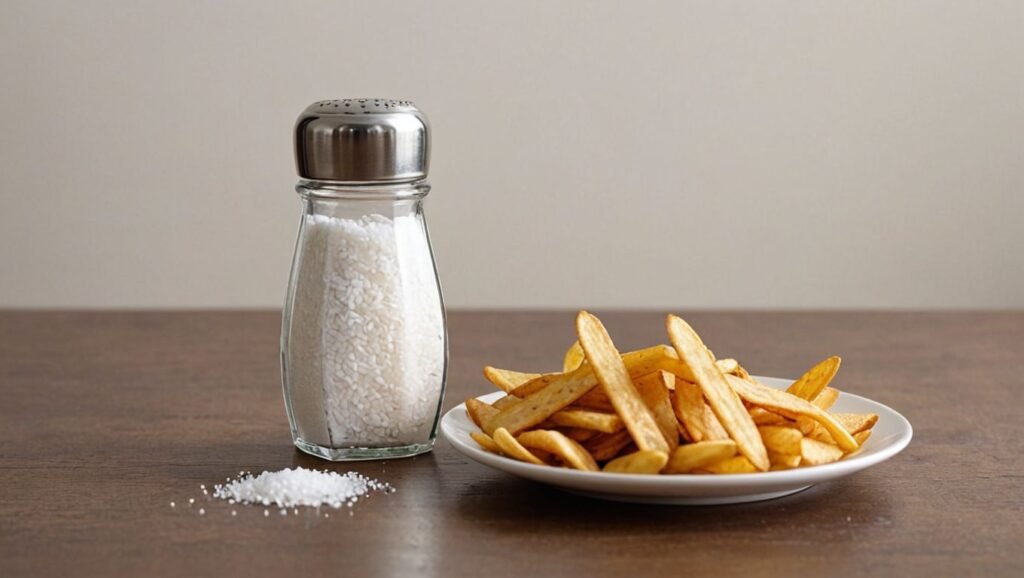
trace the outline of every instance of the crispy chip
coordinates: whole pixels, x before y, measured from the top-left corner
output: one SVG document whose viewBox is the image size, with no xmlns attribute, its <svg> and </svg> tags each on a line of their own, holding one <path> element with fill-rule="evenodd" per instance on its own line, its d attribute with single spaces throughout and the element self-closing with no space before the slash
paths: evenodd
<svg viewBox="0 0 1024 578">
<path fill-rule="evenodd" d="M 836 374 L 841 364 L 841 358 L 837 356 L 832 356 L 818 363 L 807 371 L 788 388 L 787 392 L 803 399 L 810 401 L 819 395 L 829 384 Z"/>
<path fill-rule="evenodd" d="M 803 399 L 787 393 L 766 386 L 757 382 L 740 379 L 733 376 L 728 376 L 729 382 L 735 392 L 746 401 L 773 411 L 798 415 L 805 415 L 820 423 L 832 436 L 842 450 L 851 451 L 857 448 L 857 443 L 852 437 L 831 415 Z"/>
<path fill-rule="evenodd" d="M 717 440 L 692 443 L 678 447 L 672 455 L 663 472 L 670 474 L 683 474 L 732 457 L 736 454 L 737 446 L 733 440 Z"/>
<path fill-rule="evenodd" d="M 737 359 L 727 358 L 716 360 L 716 365 L 722 373 L 738 375 L 739 365 Z"/>
<path fill-rule="evenodd" d="M 584 442 L 591 439 L 597 435 L 600 435 L 600 432 L 594 430 L 570 427 L 559 429 L 563 434 L 577 442 Z"/>
<path fill-rule="evenodd" d="M 512 396 L 522 399 L 534 394 L 544 389 L 556 380 L 564 380 L 567 376 L 580 372 L 579 375 L 583 377 L 589 377 L 591 372 L 582 368 L 568 373 L 557 373 L 543 374 L 519 386 L 508 392 Z M 595 384 L 597 380 L 593 380 Z"/>
<path fill-rule="evenodd" d="M 780 454 L 769 449 L 768 453 L 772 471 L 773 470 L 790 469 L 798 467 L 801 463 L 802 458 L 800 454 L 793 455 L 789 454 Z"/>
<path fill-rule="evenodd" d="M 643 450 L 656 450 L 668 454 L 668 444 L 658 427 L 653 414 L 644 402 L 631 380 L 629 372 L 604 327 L 598 318 L 582 310 L 577 317 L 577 330 L 579 339 L 589 364 L 638 447 Z"/>
<path fill-rule="evenodd" d="M 481 432 L 474 432 L 476 431 L 470 433 L 471 438 L 479 444 L 485 450 L 493 453 L 500 454 L 501 452 L 500 448 L 492 438 Z"/>
<path fill-rule="evenodd" d="M 828 410 L 835 402 L 838 399 L 839 391 L 831 387 L 827 387 L 813 399 L 812 403 L 816 406 L 823 410 Z"/>
<path fill-rule="evenodd" d="M 595 387 L 575 402 L 576 405 L 592 409 L 609 412 L 614 412 L 614 408 L 607 396 L 600 388 Z"/>
<path fill-rule="evenodd" d="M 833 445 L 805 437 L 801 441 L 801 447 L 802 463 L 808 465 L 818 465 L 830 463 L 839 460 L 843 455 L 843 451 Z"/>
<path fill-rule="evenodd" d="M 500 410 L 522 401 L 521 399 L 516 397 L 512 395 L 507 395 L 498 399 L 491 405 L 496 409 Z"/>
<path fill-rule="evenodd" d="M 494 407 L 476 398 L 470 398 L 465 402 L 467 413 L 471 420 L 479 427 L 483 428 L 483 424 L 494 417 L 499 412 Z"/>
<path fill-rule="evenodd" d="M 691 441 L 698 442 L 708 439 L 705 418 L 705 404 L 702 392 L 697 384 L 677 379 L 673 401 L 673 408 L 677 419 L 683 427 Z"/>
<path fill-rule="evenodd" d="M 847 413 L 832 413 L 833 417 L 852 435 L 871 429 L 877 422 L 879 418 L 878 414 L 870 413 L 863 414 Z"/>
<path fill-rule="evenodd" d="M 724 428 L 710 406 L 705 403 L 704 419 L 706 427 L 705 440 L 715 440 L 732 439 L 728 432 Z"/>
<path fill-rule="evenodd" d="M 852 435 L 861 448 L 871 435 L 872 430 L 865 430 Z"/>
<path fill-rule="evenodd" d="M 709 464 L 697 470 L 715 474 L 731 474 L 754 473 L 760 470 L 746 457 L 738 454 L 737 456 Z"/>
<path fill-rule="evenodd" d="M 800 431 L 793 428 L 781 426 L 759 426 L 758 430 L 768 451 L 782 454 L 799 455 L 801 452 L 801 441 L 804 437 Z"/>
<path fill-rule="evenodd" d="M 555 413 L 573 403 L 598 384 L 590 368 L 582 368 L 567 374 L 558 374 L 541 390 L 527 397 L 520 402 L 500 410 L 493 418 L 484 420 L 481 427 L 487 434 L 502 426 L 515 434 L 541 423 Z"/>
<path fill-rule="evenodd" d="M 546 451 L 552 453 L 567 465 L 575 469 L 594 471 L 599 470 L 596 462 L 583 446 L 557 431 L 551 430 L 533 430 L 519 434 L 518 441 L 524 447 Z"/>
<path fill-rule="evenodd" d="M 658 474 L 666 464 L 668 460 L 668 454 L 660 451 L 646 451 L 642 450 L 622 456 L 610 461 L 605 465 L 602 471 L 612 473 L 643 474 Z"/>
<path fill-rule="evenodd" d="M 513 391 L 516 387 L 542 376 L 540 374 L 526 373 L 486 366 L 483 371 L 485 378 L 500 389 L 507 392 Z"/>
<path fill-rule="evenodd" d="M 586 429 L 607 433 L 613 433 L 622 429 L 624 425 L 620 417 L 613 413 L 606 413 L 583 409 L 571 409 L 567 408 L 552 415 L 550 419 L 553 425 Z"/>
<path fill-rule="evenodd" d="M 757 470 L 768 471 L 769 463 L 765 447 L 758 434 L 756 426 L 736 393 L 726 380 L 726 376 L 719 371 L 710 353 L 698 336 L 686 322 L 677 316 L 669 315 L 666 324 L 670 339 L 680 358 L 694 372 L 695 380 L 724 429 L 737 444 L 739 453 L 747 457 Z"/>
<path fill-rule="evenodd" d="M 680 371 L 680 362 L 676 354 L 671 348 L 664 345 L 658 345 L 651 347 L 626 353 L 621 355 L 621 361 L 626 367 L 631 377 L 637 377 L 663 369 Z M 521 385 L 510 392 L 517 397 L 524 398 L 544 388 L 560 376 L 567 374 L 542 374 L 536 378 Z M 591 373 L 590 364 L 584 364 L 572 373 L 582 370 Z"/>
<path fill-rule="evenodd" d="M 561 466 L 561 461 L 555 455 L 550 452 L 534 448 L 527 448 L 528 451 L 547 465 L 552 466 Z"/>
<path fill-rule="evenodd" d="M 734 375 L 743 379 L 752 379 L 750 374 L 742 365 L 738 365 Z"/>
<path fill-rule="evenodd" d="M 563 359 L 563 372 L 567 373 L 575 370 L 579 368 L 585 360 L 585 354 L 578 340 L 573 343 L 567 351 Z"/>
<path fill-rule="evenodd" d="M 670 452 L 675 450 L 679 444 L 678 422 L 674 414 L 669 392 L 674 386 L 676 378 L 673 374 L 665 371 L 660 371 L 635 379 L 634 383 L 643 401 L 652 412 L 659 428 L 668 443 Z"/>
<path fill-rule="evenodd" d="M 537 465 L 545 465 L 545 462 L 540 459 L 528 450 L 515 439 L 507 429 L 503 428 L 499 428 L 494 431 L 493 440 L 500 449 L 502 453 L 517 460 Z"/>
<path fill-rule="evenodd" d="M 790 422 L 783 416 L 759 407 L 751 407 L 749 412 L 755 424 L 759 426 L 764 425 L 788 425 Z M 498 407 L 497 401 L 494 405 Z"/>
<path fill-rule="evenodd" d="M 823 442 L 835 445 L 836 443 L 831 434 L 819 423 L 813 419 L 807 416 L 797 416 L 795 423 L 797 427 L 804 436 Z"/>
<path fill-rule="evenodd" d="M 606 461 L 616 456 L 627 446 L 631 444 L 632 440 L 631 436 L 627 430 L 624 429 L 614 434 L 600 434 L 590 439 L 584 444 L 585 448 L 589 451 L 595 460 L 600 461 Z"/>
</svg>

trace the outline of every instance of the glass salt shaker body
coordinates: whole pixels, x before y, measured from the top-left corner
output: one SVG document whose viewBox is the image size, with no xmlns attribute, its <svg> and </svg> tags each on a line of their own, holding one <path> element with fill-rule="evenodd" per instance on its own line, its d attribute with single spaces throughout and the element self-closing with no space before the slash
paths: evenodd
<svg viewBox="0 0 1024 578">
<path fill-rule="evenodd" d="M 429 130 L 426 118 L 411 102 L 379 99 L 353 99 L 313 103 L 299 118 L 295 131 L 296 159 L 301 180 L 296 188 L 304 203 L 283 317 L 281 351 L 284 398 L 295 446 L 308 453 L 331 461 L 405 457 L 429 451 L 434 443 L 447 370 L 447 341 L 443 303 L 421 204 L 428 192 Z"/>
</svg>

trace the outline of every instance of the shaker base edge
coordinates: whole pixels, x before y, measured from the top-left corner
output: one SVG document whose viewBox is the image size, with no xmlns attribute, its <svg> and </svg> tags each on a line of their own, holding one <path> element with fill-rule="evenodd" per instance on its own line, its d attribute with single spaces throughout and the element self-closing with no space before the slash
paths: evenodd
<svg viewBox="0 0 1024 578">
<path fill-rule="evenodd" d="M 377 448 L 361 447 L 339 448 L 330 448 L 306 441 L 301 438 L 295 437 L 294 444 L 297 448 L 307 454 L 323 459 L 336 462 L 351 461 L 361 461 L 404 458 L 423 454 L 432 451 L 434 444 L 434 439 L 427 443 L 391 447 Z"/>
</svg>

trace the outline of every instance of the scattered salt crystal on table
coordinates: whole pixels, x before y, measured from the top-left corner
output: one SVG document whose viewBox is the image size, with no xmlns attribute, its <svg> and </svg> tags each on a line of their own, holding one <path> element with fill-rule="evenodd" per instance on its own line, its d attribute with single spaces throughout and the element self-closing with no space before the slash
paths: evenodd
<svg viewBox="0 0 1024 578">
<path fill-rule="evenodd" d="M 256 476 L 247 474 L 214 487 L 213 497 L 245 504 L 274 505 L 281 509 L 281 515 L 286 515 L 286 509 L 301 506 L 319 507 L 325 505 L 333 508 L 350 507 L 361 497 L 375 492 L 390 493 L 395 489 L 388 484 L 367 477 L 355 472 L 339 473 L 326 470 L 322 471 L 296 468 L 270 472 L 266 471 Z M 268 516 L 270 511 L 265 509 L 264 516 Z"/>
</svg>

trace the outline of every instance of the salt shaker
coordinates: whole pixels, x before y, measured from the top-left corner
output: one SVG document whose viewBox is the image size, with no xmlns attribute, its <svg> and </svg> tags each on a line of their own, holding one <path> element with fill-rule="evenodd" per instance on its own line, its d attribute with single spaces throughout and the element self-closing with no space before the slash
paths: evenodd
<svg viewBox="0 0 1024 578">
<path fill-rule="evenodd" d="M 295 446 L 307 453 L 330 460 L 355 460 L 405 457 L 429 451 L 435 439 L 447 368 L 447 341 L 443 303 L 421 204 L 428 193 L 429 125 L 425 115 L 410 101 L 383 99 L 346 99 L 315 102 L 300 115 L 295 126 L 295 151 L 303 209 L 283 316 L 281 349 L 284 398 Z"/>
</svg>

